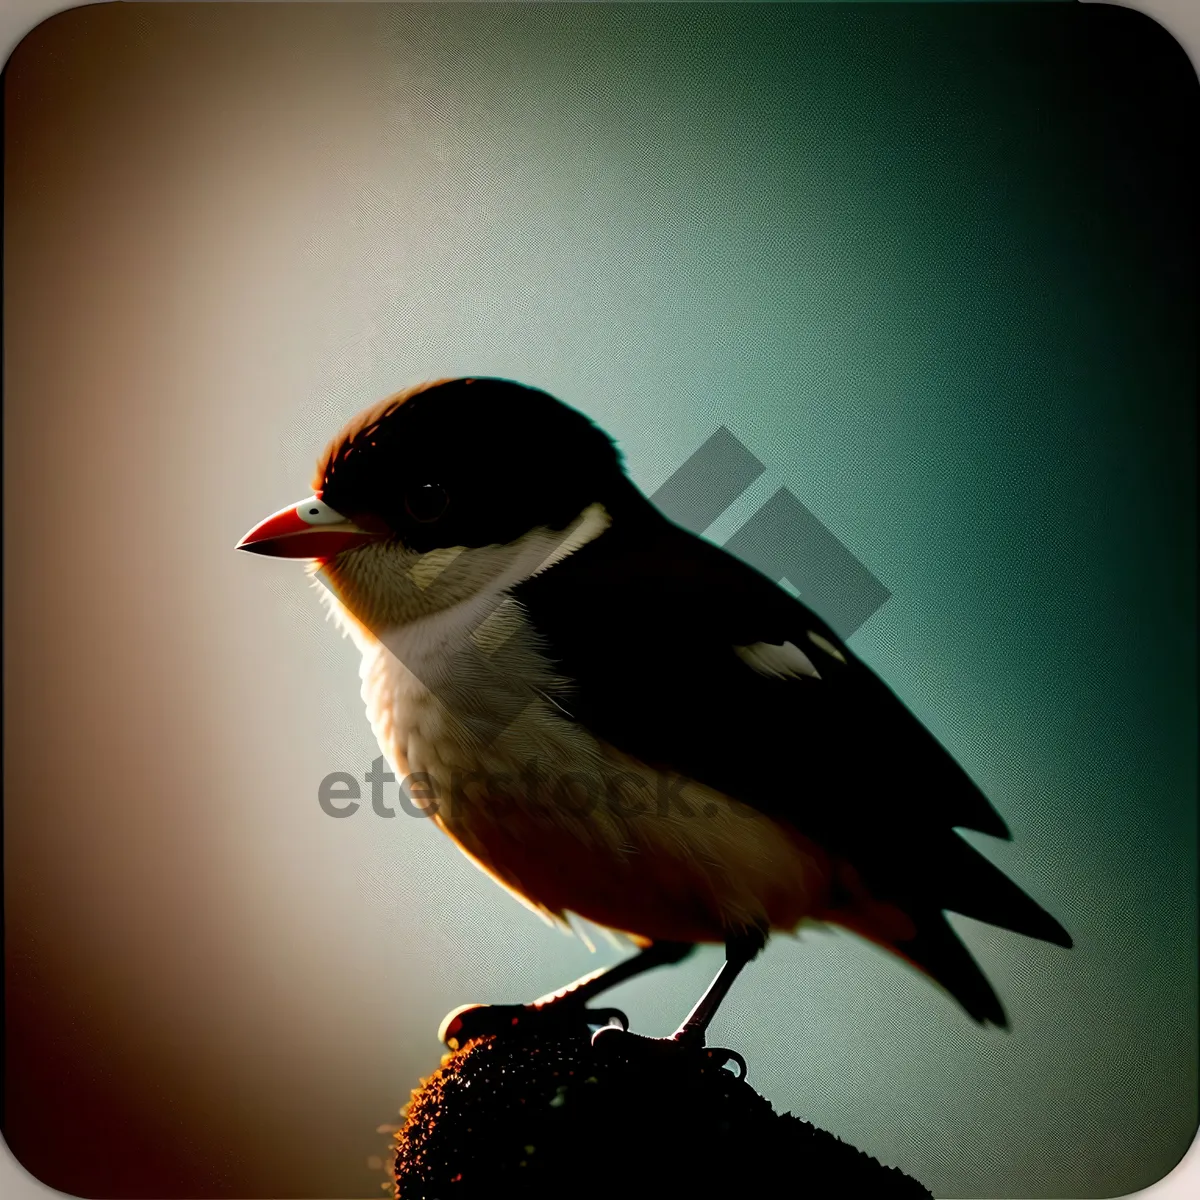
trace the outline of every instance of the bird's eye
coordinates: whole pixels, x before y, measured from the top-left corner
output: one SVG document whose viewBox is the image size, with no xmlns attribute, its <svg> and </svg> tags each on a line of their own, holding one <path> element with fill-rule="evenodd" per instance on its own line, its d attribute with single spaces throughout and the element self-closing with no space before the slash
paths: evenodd
<svg viewBox="0 0 1200 1200">
<path fill-rule="evenodd" d="M 427 523 L 438 520 L 445 512 L 449 504 L 449 496 L 443 487 L 433 484 L 422 484 L 409 489 L 405 496 L 405 506 L 409 515 L 418 522 Z"/>
<path fill-rule="evenodd" d="M 311 497 L 296 506 L 295 512 L 306 524 L 313 525 L 332 524 L 345 521 L 345 517 L 323 501 L 315 497 Z"/>
</svg>

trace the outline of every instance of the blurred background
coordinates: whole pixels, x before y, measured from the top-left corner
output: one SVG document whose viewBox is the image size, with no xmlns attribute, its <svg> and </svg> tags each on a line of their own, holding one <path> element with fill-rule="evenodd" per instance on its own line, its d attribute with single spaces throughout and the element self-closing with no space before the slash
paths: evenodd
<svg viewBox="0 0 1200 1200">
<path fill-rule="evenodd" d="M 4 74 L 4 382 L 6 1141 L 28 1170 L 57 1189 L 91 1197 L 366 1197 L 379 1194 L 386 1125 L 439 1058 L 437 1022 L 459 1002 L 529 999 L 621 953 L 549 930 L 482 876 L 427 821 L 323 814 L 316 789 L 332 770 L 363 776 L 377 752 L 362 712 L 356 662 L 295 563 L 250 560 L 231 547 L 259 518 L 308 493 L 315 456 L 343 419 L 387 392 L 444 374 L 499 374 L 549 389 L 608 428 L 650 492 L 723 423 L 768 469 L 709 533 L 722 542 L 777 488 L 789 487 L 893 594 L 851 643 L 966 766 L 1014 829 L 1011 845 L 967 835 L 1069 927 L 1071 953 L 954 917 L 1008 1005 L 1013 1031 L 979 1030 L 923 978 L 848 935 L 813 932 L 774 943 L 724 1007 L 713 1038 L 741 1049 L 767 1098 L 923 1180 L 938 1196 L 1112 1197 L 1148 1185 L 1176 1163 L 1196 1131 L 1195 173 L 1197 81 L 1180 49 L 1137 13 L 1075 6 L 99 6 L 54 17 L 25 38 Z M 614 992 L 641 1032 L 668 1033 L 716 968 L 718 950 Z"/>
</svg>

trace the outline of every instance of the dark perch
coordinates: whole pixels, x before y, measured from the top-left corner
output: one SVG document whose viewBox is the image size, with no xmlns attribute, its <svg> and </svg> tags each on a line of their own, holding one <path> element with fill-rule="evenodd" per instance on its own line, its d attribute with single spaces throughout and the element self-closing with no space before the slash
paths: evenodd
<svg viewBox="0 0 1200 1200">
<path fill-rule="evenodd" d="M 636 1043 L 632 1049 L 591 1047 L 588 1030 L 534 1025 L 496 1038 L 480 1038 L 444 1060 L 441 1069 L 414 1091 L 397 1143 L 394 1168 L 397 1200 L 444 1200 L 517 1196 L 534 1200 L 544 1197 L 640 1199 L 789 1196 L 823 1198 L 868 1196 L 882 1200 L 914 1200 L 931 1196 L 920 1183 L 790 1114 L 777 1115 L 767 1101 L 729 1071 L 695 1056 L 651 1054 Z"/>
</svg>

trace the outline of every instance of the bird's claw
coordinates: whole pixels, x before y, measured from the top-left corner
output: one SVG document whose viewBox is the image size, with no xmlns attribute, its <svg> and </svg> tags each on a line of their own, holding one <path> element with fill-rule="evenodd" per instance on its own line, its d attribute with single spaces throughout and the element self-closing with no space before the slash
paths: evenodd
<svg viewBox="0 0 1200 1200">
<path fill-rule="evenodd" d="M 702 1052 L 712 1063 L 715 1068 L 723 1069 L 732 1064 L 738 1069 L 734 1072 L 736 1079 L 740 1082 L 746 1079 L 748 1072 L 748 1068 L 745 1058 L 738 1052 L 728 1048 L 706 1047 L 702 1047 Z"/>
<path fill-rule="evenodd" d="M 706 1046 L 702 1036 L 683 1031 L 670 1038 L 654 1038 L 632 1033 L 626 1028 L 606 1027 L 598 1030 L 592 1037 L 592 1045 L 598 1049 L 628 1057 L 641 1053 L 658 1058 L 685 1055 L 698 1059 L 706 1066 L 710 1065 L 715 1069 L 724 1069 L 732 1064 L 736 1069 L 733 1073 L 739 1082 L 746 1079 L 748 1072 L 746 1061 L 740 1053 L 731 1049 Z"/>
<path fill-rule="evenodd" d="M 450 1051 L 457 1051 L 471 1041 L 488 1036 L 498 1037 L 535 1022 L 539 1025 L 556 1025 L 566 1028 L 583 1029 L 592 1026 L 628 1030 L 628 1018 L 621 1010 L 614 1008 L 589 1008 L 568 1000 L 541 1004 L 463 1005 L 449 1013 L 443 1020 L 438 1033 L 439 1039 Z"/>
</svg>

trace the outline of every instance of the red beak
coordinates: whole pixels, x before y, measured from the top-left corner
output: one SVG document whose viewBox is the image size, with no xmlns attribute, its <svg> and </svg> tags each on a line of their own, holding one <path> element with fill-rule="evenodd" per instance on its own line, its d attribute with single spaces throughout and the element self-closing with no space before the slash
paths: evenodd
<svg viewBox="0 0 1200 1200">
<path fill-rule="evenodd" d="M 280 511 L 265 519 L 242 538 L 235 549 L 268 556 L 298 559 L 329 559 L 346 550 L 378 539 L 382 535 L 362 529 L 315 496 Z"/>
</svg>

